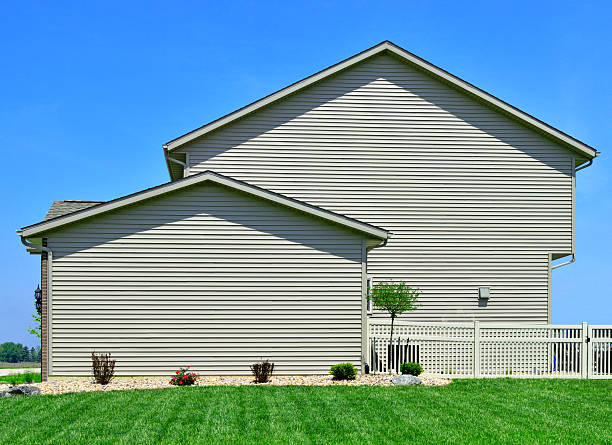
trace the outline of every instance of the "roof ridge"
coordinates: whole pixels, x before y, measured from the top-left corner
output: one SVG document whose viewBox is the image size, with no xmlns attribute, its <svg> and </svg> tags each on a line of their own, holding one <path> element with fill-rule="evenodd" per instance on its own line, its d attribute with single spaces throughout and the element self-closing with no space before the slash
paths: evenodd
<svg viewBox="0 0 612 445">
<path fill-rule="evenodd" d="M 385 240 L 389 237 L 389 231 L 365 222 L 292 198 L 283 195 L 215 172 L 210 169 L 174 182 L 169 182 L 105 202 L 59 216 L 47 219 L 25 227 L 17 231 L 20 236 L 27 237 L 96 215 L 117 209 L 187 187 L 209 181 L 269 201 L 321 218 L 330 222 L 339 224 L 373 236 Z"/>
<path fill-rule="evenodd" d="M 54 202 L 72 202 L 89 203 L 97 203 L 108 202 L 105 200 L 57 200 Z"/>
<path fill-rule="evenodd" d="M 443 69 L 408 51 L 396 44 L 388 40 L 384 41 L 289 85 L 188 132 L 169 141 L 162 146 L 167 159 L 168 154 L 182 145 L 254 112 L 261 108 L 281 100 L 290 95 L 306 88 L 340 71 L 347 69 L 360 62 L 385 51 L 418 68 L 435 78 L 483 102 L 497 111 L 505 114 L 526 126 L 547 136 L 556 142 L 582 155 L 588 159 L 596 157 L 599 153 L 596 149 L 518 108 Z"/>
</svg>

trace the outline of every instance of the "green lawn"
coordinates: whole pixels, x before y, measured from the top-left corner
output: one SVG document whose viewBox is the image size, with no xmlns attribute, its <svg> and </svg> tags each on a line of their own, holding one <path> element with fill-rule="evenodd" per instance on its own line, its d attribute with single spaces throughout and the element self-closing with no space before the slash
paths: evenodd
<svg viewBox="0 0 612 445">
<path fill-rule="evenodd" d="M 205 443 L 369 443 L 582 443 L 612 443 L 612 381 L 498 379 L 494 380 L 463 380 L 446 387 L 196 387 L 141 391 L 104 392 L 0 399 L 0 412 L 5 421 L 0 423 L 0 443 L 121 443 L 128 444 L 173 443 L 180 444 Z"/>
<path fill-rule="evenodd" d="M 7 384 L 17 385 L 25 383 L 37 382 L 41 381 L 41 373 L 34 373 L 28 372 L 29 373 L 20 372 L 16 372 L 18 373 L 0 376 L 0 383 L 3 384 L 9 383 Z"/>
</svg>

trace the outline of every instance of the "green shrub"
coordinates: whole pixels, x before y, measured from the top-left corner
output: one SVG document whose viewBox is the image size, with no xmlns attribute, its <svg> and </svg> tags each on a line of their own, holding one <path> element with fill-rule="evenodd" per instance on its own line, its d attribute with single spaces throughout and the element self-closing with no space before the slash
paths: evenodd
<svg viewBox="0 0 612 445">
<path fill-rule="evenodd" d="M 7 383 L 12 386 L 14 386 L 22 383 L 26 381 L 18 374 L 10 374 L 0 378 L 0 383 Z"/>
<path fill-rule="evenodd" d="M 26 383 L 41 382 L 41 377 L 40 373 L 31 373 L 27 373 L 9 374 L 10 375 L 0 376 L 0 384 L 7 383 L 12 386 L 18 385 Z"/>
<path fill-rule="evenodd" d="M 354 380 L 356 376 L 357 372 L 353 364 L 351 363 L 342 363 L 331 366 L 330 370 L 330 374 L 332 375 L 335 380 Z"/>
<path fill-rule="evenodd" d="M 25 382 L 28 383 L 32 383 L 34 380 L 34 373 L 28 372 L 27 372 L 23 374 Z"/>
<path fill-rule="evenodd" d="M 400 367 L 401 374 L 407 375 L 405 374 L 416 376 L 420 375 L 423 371 L 423 370 L 422 366 L 418 363 L 412 362 L 405 362 L 407 363 L 403 363 Z"/>
</svg>

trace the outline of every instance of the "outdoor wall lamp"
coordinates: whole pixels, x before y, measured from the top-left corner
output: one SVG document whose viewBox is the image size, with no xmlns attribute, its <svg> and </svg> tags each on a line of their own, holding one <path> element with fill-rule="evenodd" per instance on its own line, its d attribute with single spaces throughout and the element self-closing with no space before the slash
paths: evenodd
<svg viewBox="0 0 612 445">
<path fill-rule="evenodd" d="M 488 300 L 490 295 L 490 288 L 488 287 L 479 287 L 478 292 L 479 299 L 486 300 Z"/>
</svg>

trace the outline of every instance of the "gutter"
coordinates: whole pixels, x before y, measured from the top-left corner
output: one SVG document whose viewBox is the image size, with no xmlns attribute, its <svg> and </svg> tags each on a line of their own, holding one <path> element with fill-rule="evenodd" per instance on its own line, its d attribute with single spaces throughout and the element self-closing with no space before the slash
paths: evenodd
<svg viewBox="0 0 612 445">
<path fill-rule="evenodd" d="M 391 232 L 389 232 L 387 238 L 381 243 L 377 245 L 371 246 L 366 248 L 366 252 L 368 252 L 374 249 L 379 248 L 385 247 L 387 244 L 389 239 L 392 237 L 393 233 Z"/>
<path fill-rule="evenodd" d="M 572 252 L 572 259 L 568 261 L 551 267 L 551 271 L 552 270 L 571 264 L 575 262 L 576 258 L 576 254 Z M 593 159 L 595 158 L 591 158 L 587 163 L 581 166 L 574 169 L 574 172 L 577 172 L 590 166 L 593 164 Z M 597 152 L 595 156 L 595 157 L 599 156 L 600 152 Z"/>
<path fill-rule="evenodd" d="M 32 250 L 38 250 L 46 252 L 49 256 L 51 259 L 53 254 L 53 253 L 51 249 L 45 246 L 35 244 L 30 242 L 25 238 L 21 235 L 22 231 L 18 231 L 17 233 L 20 237 L 21 242 L 27 247 Z M 50 264 L 50 262 L 47 263 Z"/>
<path fill-rule="evenodd" d="M 579 167 L 575 168 L 575 170 L 573 171 L 577 172 L 583 169 L 588 167 L 593 164 L 593 160 L 595 158 L 590 159 L 587 163 Z M 595 155 L 598 156 L 599 153 Z"/>
<path fill-rule="evenodd" d="M 551 267 L 551 270 L 574 263 L 576 258 L 575 253 L 572 253 L 572 259 L 569 261 L 556 265 Z"/>
<path fill-rule="evenodd" d="M 164 152 L 164 156 L 166 161 L 170 176 L 171 181 L 172 179 L 172 172 L 170 168 L 169 161 L 181 165 L 183 168 L 183 178 L 185 175 L 185 171 L 187 168 L 187 164 L 174 158 L 170 157 L 167 145 L 163 145 L 162 147 Z"/>
</svg>

